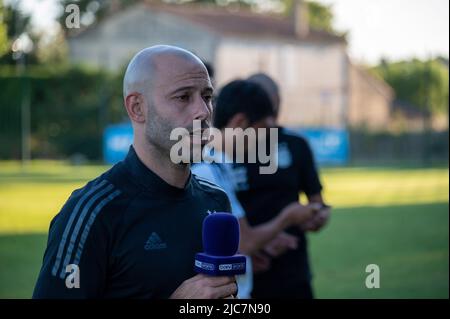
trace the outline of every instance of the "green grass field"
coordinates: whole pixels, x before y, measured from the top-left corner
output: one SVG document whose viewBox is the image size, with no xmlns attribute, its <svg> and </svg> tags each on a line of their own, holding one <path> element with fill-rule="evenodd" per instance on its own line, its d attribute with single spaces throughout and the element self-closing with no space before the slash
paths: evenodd
<svg viewBox="0 0 450 319">
<path fill-rule="evenodd" d="M 449 200 L 448 168 L 421 169 L 417 168 L 327 168 L 322 171 L 322 178 L 325 188 L 325 198 L 335 207 L 329 224 L 322 232 L 309 235 L 316 296 L 320 298 L 448 298 L 449 270 L 448 260 Z M 58 162 L 35 161 L 23 171 L 16 162 L 0 162 L 0 298 L 29 298 L 41 264 L 49 223 L 73 190 L 107 168 L 103 166 L 92 166 L 74 167 Z M 377 264 L 380 268 L 382 286 L 378 289 L 366 289 L 365 284 L 365 269 L 367 264 Z"/>
</svg>

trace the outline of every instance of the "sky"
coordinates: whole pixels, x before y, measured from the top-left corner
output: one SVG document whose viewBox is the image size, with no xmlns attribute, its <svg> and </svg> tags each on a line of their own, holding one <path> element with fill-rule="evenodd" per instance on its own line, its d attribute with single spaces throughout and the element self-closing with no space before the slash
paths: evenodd
<svg viewBox="0 0 450 319">
<path fill-rule="evenodd" d="M 339 30 L 349 30 L 349 53 L 353 59 L 371 64 L 378 62 L 380 58 L 384 57 L 390 60 L 405 59 L 414 57 L 427 58 L 431 56 L 442 55 L 448 57 L 449 53 L 449 0 L 320 0 L 321 4 L 331 4 L 335 16 L 334 27 Z"/>
<path fill-rule="evenodd" d="M 408 59 L 413 57 L 426 58 L 441 55 L 449 57 L 449 0 L 316 0 L 321 3 L 331 5 L 335 17 L 334 26 L 338 31 L 348 31 L 349 54 L 356 62 L 368 64 L 376 64 L 382 57 L 391 60 Z M 22 0 L 22 6 L 26 12 L 32 12 L 35 24 L 39 27 L 50 29 L 53 25 L 52 19 L 57 15 L 59 9 L 57 0 Z"/>
</svg>

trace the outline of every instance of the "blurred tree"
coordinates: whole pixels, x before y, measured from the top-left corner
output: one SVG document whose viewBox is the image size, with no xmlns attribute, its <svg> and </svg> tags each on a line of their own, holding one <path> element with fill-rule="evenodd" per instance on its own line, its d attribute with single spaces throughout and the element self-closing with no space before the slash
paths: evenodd
<svg viewBox="0 0 450 319">
<path fill-rule="evenodd" d="M 409 102 L 425 111 L 433 113 L 448 113 L 449 83 L 448 58 L 446 66 L 442 61 L 442 58 L 423 61 L 416 59 L 406 61 L 390 62 L 383 59 L 379 65 L 371 69 L 374 74 L 380 77 L 393 87 L 397 98 Z"/>
<path fill-rule="evenodd" d="M 7 65 L 13 65 L 17 63 L 32 64 L 46 64 L 53 65 L 56 63 L 61 63 L 67 61 L 67 47 L 64 35 L 61 30 L 55 29 L 48 32 L 45 30 L 38 30 L 34 28 L 31 22 L 31 16 L 20 9 L 21 1 L 6 1 L 0 0 L 0 64 Z"/>
<path fill-rule="evenodd" d="M 37 63 L 37 58 L 35 52 L 32 50 L 34 41 L 38 40 L 37 35 L 32 35 L 30 24 L 31 20 L 31 16 L 26 14 L 19 9 L 20 1 L 15 0 L 6 2 L 2 1 L 0 3 L 0 14 L 1 18 L 0 27 L 0 54 L 0 64 L 15 64 L 18 59 L 25 53 L 27 56 L 26 63 Z M 4 38 L 6 33 L 6 39 Z"/>
<path fill-rule="evenodd" d="M 4 23 L 0 22 L 0 57 L 4 56 L 8 51 L 10 45 L 9 42 L 7 35 L 7 27 Z"/>
<path fill-rule="evenodd" d="M 40 35 L 39 41 L 37 42 L 36 53 L 39 63 L 51 66 L 68 63 L 68 47 L 65 36 L 63 31 L 60 27 L 55 34 L 44 34 Z"/>
<path fill-rule="evenodd" d="M 12 38 L 21 34 L 25 32 L 29 31 L 30 22 L 31 18 L 30 16 L 24 13 L 18 8 L 20 1 L 14 0 L 16 1 L 8 1 L 8 3 L 4 3 L 0 6 L 2 11 L 2 15 L 5 22 L 7 26 L 7 32 L 8 38 Z"/>
<path fill-rule="evenodd" d="M 4 8 L 3 0 L 0 0 L 0 58 L 5 55 L 8 51 L 10 46 L 10 42 L 8 38 L 7 30 L 8 28 L 6 22 L 6 18 Z"/>
<path fill-rule="evenodd" d="M 0 66 L 0 108 L 1 112 L 0 121 L 0 159 L 20 158 L 21 150 L 21 103 L 23 96 L 23 84 L 25 80 L 28 84 L 29 100 L 32 107 L 30 120 L 31 152 L 32 158 L 46 157 L 55 158 L 68 157 L 76 153 L 81 153 L 89 159 L 101 159 L 102 136 L 106 123 L 113 123 L 122 122 L 126 115 L 122 99 L 122 74 L 111 74 L 104 71 L 77 66 L 61 65 L 56 65 L 51 68 L 47 65 L 33 65 L 26 68 L 25 72 L 19 76 L 13 66 Z M 107 114 L 102 114 L 102 104 L 108 105 Z"/>
</svg>

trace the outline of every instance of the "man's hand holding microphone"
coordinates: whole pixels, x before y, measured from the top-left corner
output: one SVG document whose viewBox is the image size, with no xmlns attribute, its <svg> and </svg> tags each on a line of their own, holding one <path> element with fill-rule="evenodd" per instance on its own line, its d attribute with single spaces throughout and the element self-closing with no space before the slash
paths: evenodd
<svg viewBox="0 0 450 319">
<path fill-rule="evenodd" d="M 237 286 L 235 275 L 244 274 L 246 269 L 246 258 L 242 255 L 236 254 L 239 246 L 239 221 L 230 213 L 214 213 L 207 216 L 203 223 L 203 243 L 204 253 L 196 253 L 194 269 L 199 274 L 183 282 L 175 291 L 170 298 L 175 299 L 209 299 L 234 298 L 237 294 Z"/>
</svg>

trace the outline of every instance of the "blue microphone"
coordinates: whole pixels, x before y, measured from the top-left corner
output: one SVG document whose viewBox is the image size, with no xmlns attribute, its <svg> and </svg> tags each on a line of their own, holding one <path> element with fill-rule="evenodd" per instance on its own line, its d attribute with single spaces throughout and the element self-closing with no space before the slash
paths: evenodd
<svg viewBox="0 0 450 319">
<path fill-rule="evenodd" d="M 246 259 L 244 255 L 236 254 L 239 246 L 239 223 L 236 217 L 229 213 L 212 213 L 205 218 L 203 222 L 203 228 L 202 235 L 204 252 L 195 254 L 195 272 L 214 276 L 231 276 L 244 274 L 246 269 Z"/>
</svg>

